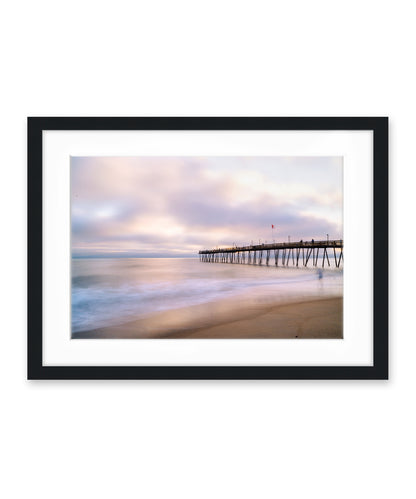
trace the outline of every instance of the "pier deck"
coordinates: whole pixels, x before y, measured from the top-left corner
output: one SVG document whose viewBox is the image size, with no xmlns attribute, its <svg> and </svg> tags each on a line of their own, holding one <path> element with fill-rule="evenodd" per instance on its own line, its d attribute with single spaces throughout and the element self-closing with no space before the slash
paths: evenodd
<svg viewBox="0 0 416 499">
<path fill-rule="evenodd" d="M 279 265 L 279 257 L 281 266 L 289 266 L 291 260 L 293 266 L 298 266 L 300 264 L 306 267 L 310 261 L 314 267 L 318 266 L 318 262 L 320 251 L 322 249 L 322 267 L 324 267 L 326 262 L 330 267 L 329 252 L 333 252 L 335 266 L 338 267 L 343 259 L 343 240 L 336 240 L 304 241 L 303 240 L 296 242 L 268 243 L 255 245 L 209 249 L 199 251 L 200 262 L 219 263 L 232 263 L 260 265 L 264 264 L 268 266 L 272 262 L 277 268 Z"/>
</svg>

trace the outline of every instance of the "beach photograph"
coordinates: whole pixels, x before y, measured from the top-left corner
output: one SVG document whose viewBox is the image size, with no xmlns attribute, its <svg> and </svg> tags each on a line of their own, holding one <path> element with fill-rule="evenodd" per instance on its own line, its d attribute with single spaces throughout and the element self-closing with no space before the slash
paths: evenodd
<svg viewBox="0 0 416 499">
<path fill-rule="evenodd" d="M 71 339 L 343 339 L 343 158 L 339 156 L 275 156 L 91 157 L 70 157 L 71 185 Z"/>
</svg>

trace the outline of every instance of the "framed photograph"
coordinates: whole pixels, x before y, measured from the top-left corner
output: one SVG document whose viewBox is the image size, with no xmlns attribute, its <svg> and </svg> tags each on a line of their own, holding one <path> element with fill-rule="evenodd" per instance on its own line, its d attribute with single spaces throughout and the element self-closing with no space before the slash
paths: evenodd
<svg viewBox="0 0 416 499">
<path fill-rule="evenodd" d="M 274 117 L 209 117 L 154 118 L 28 117 L 28 379 L 388 379 L 388 118 L 381 117 L 278 118 Z"/>
</svg>

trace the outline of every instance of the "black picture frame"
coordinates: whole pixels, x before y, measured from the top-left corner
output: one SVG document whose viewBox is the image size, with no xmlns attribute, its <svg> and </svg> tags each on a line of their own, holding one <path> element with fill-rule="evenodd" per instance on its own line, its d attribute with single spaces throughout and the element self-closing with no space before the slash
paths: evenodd
<svg viewBox="0 0 416 499">
<path fill-rule="evenodd" d="M 388 117 L 29 117 L 28 122 L 28 332 L 28 379 L 234 379 L 388 379 Z M 42 298 L 43 281 L 42 214 L 43 207 L 42 190 L 43 181 L 42 146 L 42 133 L 51 130 L 216 130 L 313 130 L 317 131 L 338 130 L 365 130 L 373 132 L 373 328 L 373 366 L 149 366 L 44 366 L 42 360 L 43 335 Z"/>
</svg>

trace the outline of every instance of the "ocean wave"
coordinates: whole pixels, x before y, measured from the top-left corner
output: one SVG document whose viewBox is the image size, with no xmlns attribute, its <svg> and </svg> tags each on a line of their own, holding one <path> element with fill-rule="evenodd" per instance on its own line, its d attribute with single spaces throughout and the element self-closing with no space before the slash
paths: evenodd
<svg viewBox="0 0 416 499">
<path fill-rule="evenodd" d="M 324 279 L 318 279 L 317 269 L 260 267 L 246 265 L 208 264 L 192 259 L 139 259 L 96 261 L 90 259 L 87 261 L 77 260 L 73 262 L 72 290 L 72 332 L 119 324 L 133 320 L 149 313 L 195 305 L 233 296 L 246 292 L 255 293 L 262 299 L 292 296 L 307 296 L 338 293 L 342 292 L 342 270 L 325 269 L 323 273 Z"/>
</svg>

